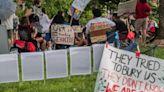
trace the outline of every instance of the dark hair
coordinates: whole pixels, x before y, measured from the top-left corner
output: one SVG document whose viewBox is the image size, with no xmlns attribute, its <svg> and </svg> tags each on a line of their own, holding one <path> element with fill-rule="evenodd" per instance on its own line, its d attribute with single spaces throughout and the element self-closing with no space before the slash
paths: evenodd
<svg viewBox="0 0 164 92">
<path fill-rule="evenodd" d="M 147 0 L 140 0 L 141 3 L 147 3 Z"/>
<path fill-rule="evenodd" d="M 41 0 L 34 0 L 33 3 L 33 5 L 39 5 L 40 1 Z"/>
<path fill-rule="evenodd" d="M 71 17 L 72 19 L 72 20 L 71 26 L 75 25 L 79 25 L 79 20 L 77 20 L 73 18 L 70 16 L 69 15 L 69 19 L 68 23 L 70 23 L 71 21 Z"/>
<path fill-rule="evenodd" d="M 92 12 L 95 18 L 96 17 L 100 17 L 101 16 L 101 12 L 100 9 L 93 9 Z"/>
<path fill-rule="evenodd" d="M 29 18 L 27 17 L 22 17 L 20 21 L 20 24 L 24 25 L 25 24 L 29 24 Z"/>
<path fill-rule="evenodd" d="M 31 14 L 29 17 L 29 19 L 30 23 L 39 22 L 39 16 L 35 14 Z"/>
<path fill-rule="evenodd" d="M 42 8 L 42 11 L 45 15 L 46 13 L 45 8 Z"/>
<path fill-rule="evenodd" d="M 57 24 L 64 24 L 65 22 L 63 14 L 65 12 L 61 11 L 58 11 L 58 13 L 54 18 L 52 22 L 52 24 L 56 23 Z"/>
</svg>

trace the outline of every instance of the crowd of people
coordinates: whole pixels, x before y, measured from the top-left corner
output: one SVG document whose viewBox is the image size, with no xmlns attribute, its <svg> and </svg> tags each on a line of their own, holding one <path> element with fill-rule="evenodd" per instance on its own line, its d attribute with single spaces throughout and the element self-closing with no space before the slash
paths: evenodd
<svg viewBox="0 0 164 92">
<path fill-rule="evenodd" d="M 42 51 L 56 49 L 65 49 L 71 47 L 70 45 L 56 44 L 51 38 L 51 25 L 58 24 L 75 26 L 73 25 L 80 25 L 79 20 L 74 19 L 70 15 L 68 21 L 65 20 L 64 12 L 59 10 L 57 14 L 51 19 L 50 20 L 47 14 L 46 15 L 46 10 L 43 8 L 41 8 L 41 4 L 40 0 L 34 0 L 32 8 L 28 9 L 26 12 L 23 17 L 19 18 L 16 15 L 16 13 L 12 15 L 5 21 L 1 21 L 1 24 L 5 26 L 7 30 L 9 39 L 9 43 L 11 47 L 18 46 L 16 45 L 21 43 L 21 41 L 25 44 L 22 47 L 21 51 Z M 148 24 L 148 18 L 151 14 L 151 9 L 146 0 L 138 0 L 137 3 L 136 8 L 136 12 L 135 16 L 131 16 L 134 18 L 131 18 L 128 14 L 128 17 L 123 17 L 117 16 L 117 13 L 114 13 L 111 19 L 103 17 L 102 16 L 101 10 L 96 8 L 92 10 L 93 15 L 93 19 L 92 19 L 83 27 L 82 32 L 82 36 L 84 37 L 79 37 L 76 33 L 75 36 L 74 46 L 85 46 L 90 45 L 94 43 L 104 43 L 106 40 L 111 43 L 116 42 L 117 47 L 120 47 L 120 40 L 131 40 L 138 39 L 141 34 L 144 42 L 145 42 L 147 36 L 146 32 Z M 92 41 L 96 38 L 90 38 L 94 35 L 99 36 L 105 31 L 102 29 L 98 31 L 100 32 L 92 32 L 94 28 L 91 27 L 96 26 L 100 26 L 98 25 L 107 27 L 108 26 L 107 30 L 105 30 L 107 36 L 105 40 L 94 42 Z M 134 25 L 134 29 L 133 29 L 129 26 L 129 22 L 126 21 L 132 20 L 134 19 L 135 21 L 135 25 L 132 21 L 131 24 Z M 18 7 L 18 12 L 21 12 L 20 7 L 22 8 L 24 3 L 23 1 Z M 133 37 L 128 37 L 129 30 L 134 31 L 134 35 L 129 35 Z M 114 33 L 114 36 L 109 38 L 109 36 Z M 14 41 L 16 40 L 22 40 L 20 41 Z"/>
</svg>

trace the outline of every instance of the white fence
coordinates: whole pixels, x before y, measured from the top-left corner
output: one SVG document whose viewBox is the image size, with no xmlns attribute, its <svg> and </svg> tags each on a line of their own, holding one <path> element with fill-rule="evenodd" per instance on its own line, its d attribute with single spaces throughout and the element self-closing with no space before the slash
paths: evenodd
<svg viewBox="0 0 164 92">
<path fill-rule="evenodd" d="M 0 83 L 16 82 L 23 81 L 43 80 L 48 79 L 56 78 L 60 78 L 67 77 L 75 75 L 84 75 L 91 74 L 93 69 L 93 72 L 97 72 L 100 63 L 101 57 L 103 51 L 104 45 L 102 44 L 97 44 L 90 47 L 73 47 L 68 50 L 57 50 L 41 52 L 29 53 L 21 53 L 20 56 L 21 56 L 20 61 L 21 67 L 19 67 L 18 55 L 16 54 L 10 54 L 0 55 Z M 22 72 L 22 74 L 18 71 L 21 70 Z M 20 80 L 20 78 L 22 75 L 22 80 Z M 46 74 L 46 77 L 44 77 L 44 74 Z M 91 59 L 93 56 L 93 61 Z M 68 58 L 69 60 L 70 58 L 70 64 L 69 62 Z M 70 66 L 70 69 L 67 67 Z M 93 50 L 93 55 L 92 53 Z M 67 53 L 69 52 L 70 54 Z M 92 65 L 93 62 L 93 66 Z"/>
</svg>

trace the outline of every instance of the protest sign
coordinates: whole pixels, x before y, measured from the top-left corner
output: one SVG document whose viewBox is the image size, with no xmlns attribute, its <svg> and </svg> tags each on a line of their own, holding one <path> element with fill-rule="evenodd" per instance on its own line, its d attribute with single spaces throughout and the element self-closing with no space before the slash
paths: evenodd
<svg viewBox="0 0 164 92">
<path fill-rule="evenodd" d="M 74 45 L 74 37 L 75 39 L 74 30 L 70 27 L 72 26 L 64 25 L 60 25 L 54 24 L 56 25 L 52 25 L 51 28 L 51 36 L 53 41 L 57 44 L 70 45 Z"/>
<path fill-rule="evenodd" d="M 125 14 L 123 13 L 135 13 L 135 11 L 137 0 L 132 0 L 128 1 L 119 3 L 118 8 L 118 12 L 117 10 L 118 16 Z"/>
<path fill-rule="evenodd" d="M 73 29 L 75 33 L 82 33 L 82 29 L 83 31 L 82 26 L 72 26 L 72 30 Z"/>
<path fill-rule="evenodd" d="M 73 1 L 72 6 L 76 8 L 81 11 L 84 11 L 85 8 L 90 1 L 91 0 L 74 0 L 74 3 Z"/>
<path fill-rule="evenodd" d="M 111 30 L 112 29 L 110 25 L 106 23 L 102 22 L 99 22 L 91 24 L 90 33 L 90 37 L 92 38 L 90 38 L 92 43 L 93 43 L 99 42 L 106 41 L 107 37 L 106 39 L 106 32 Z"/>
<path fill-rule="evenodd" d="M 103 56 L 101 60 L 101 63 L 97 79 L 95 90 L 94 92 L 164 92 L 164 60 L 148 56 L 144 55 L 142 55 L 138 58 L 136 57 L 134 53 L 118 49 L 115 48 L 111 46 L 107 45 L 104 49 Z"/>
</svg>

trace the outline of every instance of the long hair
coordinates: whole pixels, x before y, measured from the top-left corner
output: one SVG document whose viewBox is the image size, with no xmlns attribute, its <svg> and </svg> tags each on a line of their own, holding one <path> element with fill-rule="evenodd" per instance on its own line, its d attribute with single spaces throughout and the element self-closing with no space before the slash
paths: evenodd
<svg viewBox="0 0 164 92">
<path fill-rule="evenodd" d="M 52 22 L 52 24 L 56 23 L 57 24 L 64 24 L 65 22 L 63 14 L 63 11 L 58 11 L 58 13 L 54 18 Z"/>
</svg>

